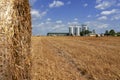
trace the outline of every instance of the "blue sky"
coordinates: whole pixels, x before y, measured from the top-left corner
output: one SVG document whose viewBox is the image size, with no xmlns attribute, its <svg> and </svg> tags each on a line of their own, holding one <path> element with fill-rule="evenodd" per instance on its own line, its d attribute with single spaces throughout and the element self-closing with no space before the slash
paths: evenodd
<svg viewBox="0 0 120 80">
<path fill-rule="evenodd" d="M 90 30 L 95 29 L 97 33 L 102 33 L 106 31 L 104 30 L 108 30 L 113 29 L 120 32 L 120 0 L 30 0 L 31 7 L 32 23 L 32 29 L 33 35 L 45 35 L 49 32 L 68 32 L 68 27 L 73 24 L 77 24 L 79 25 L 83 24 L 87 24 L 90 29 Z"/>
</svg>

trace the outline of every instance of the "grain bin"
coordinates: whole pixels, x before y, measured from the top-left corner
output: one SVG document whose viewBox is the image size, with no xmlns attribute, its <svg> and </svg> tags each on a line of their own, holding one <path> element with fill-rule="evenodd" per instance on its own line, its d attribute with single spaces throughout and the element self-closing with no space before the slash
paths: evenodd
<svg viewBox="0 0 120 80">
<path fill-rule="evenodd" d="M 0 0 L 0 80 L 31 80 L 30 72 L 31 68 L 30 48 L 31 46 L 31 21 L 30 10 L 29 1 L 27 0 Z"/>
<path fill-rule="evenodd" d="M 76 26 L 75 29 L 76 36 L 80 36 L 80 27 L 78 26 Z"/>
<path fill-rule="evenodd" d="M 69 35 L 74 35 L 74 28 L 75 27 L 71 26 L 69 28 Z"/>
<path fill-rule="evenodd" d="M 89 30 L 87 25 L 83 24 L 82 25 L 82 31 L 84 31 Z"/>
</svg>

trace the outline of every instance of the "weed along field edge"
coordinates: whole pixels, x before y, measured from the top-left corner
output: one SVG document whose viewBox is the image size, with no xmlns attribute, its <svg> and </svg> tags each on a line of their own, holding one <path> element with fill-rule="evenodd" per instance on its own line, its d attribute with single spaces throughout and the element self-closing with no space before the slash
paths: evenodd
<svg viewBox="0 0 120 80">
<path fill-rule="evenodd" d="M 32 61 L 33 65 L 32 70 L 32 79 L 35 80 L 120 80 L 120 63 L 119 65 L 120 57 L 120 37 L 97 37 L 99 38 L 93 37 L 34 37 L 33 35 L 32 40 Z"/>
</svg>

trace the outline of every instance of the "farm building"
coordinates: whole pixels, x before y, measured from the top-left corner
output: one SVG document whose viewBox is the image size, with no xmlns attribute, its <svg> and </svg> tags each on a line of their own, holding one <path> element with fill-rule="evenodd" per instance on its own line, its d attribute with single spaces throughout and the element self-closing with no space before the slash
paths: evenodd
<svg viewBox="0 0 120 80">
<path fill-rule="evenodd" d="M 69 36 L 69 33 L 47 33 L 47 36 Z"/>
<path fill-rule="evenodd" d="M 92 36 L 90 37 L 95 36 L 97 35 L 94 33 L 90 33 L 89 36 Z"/>
</svg>

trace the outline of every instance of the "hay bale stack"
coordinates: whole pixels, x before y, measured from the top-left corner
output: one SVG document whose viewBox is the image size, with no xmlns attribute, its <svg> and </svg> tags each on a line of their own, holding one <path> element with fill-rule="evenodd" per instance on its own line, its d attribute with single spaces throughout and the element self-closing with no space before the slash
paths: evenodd
<svg viewBox="0 0 120 80">
<path fill-rule="evenodd" d="M 30 10 L 29 1 L 27 0 L 0 0 L 0 80 L 31 80 L 30 69 L 31 71 L 31 60 L 30 56 L 31 38 L 31 21 Z"/>
</svg>

